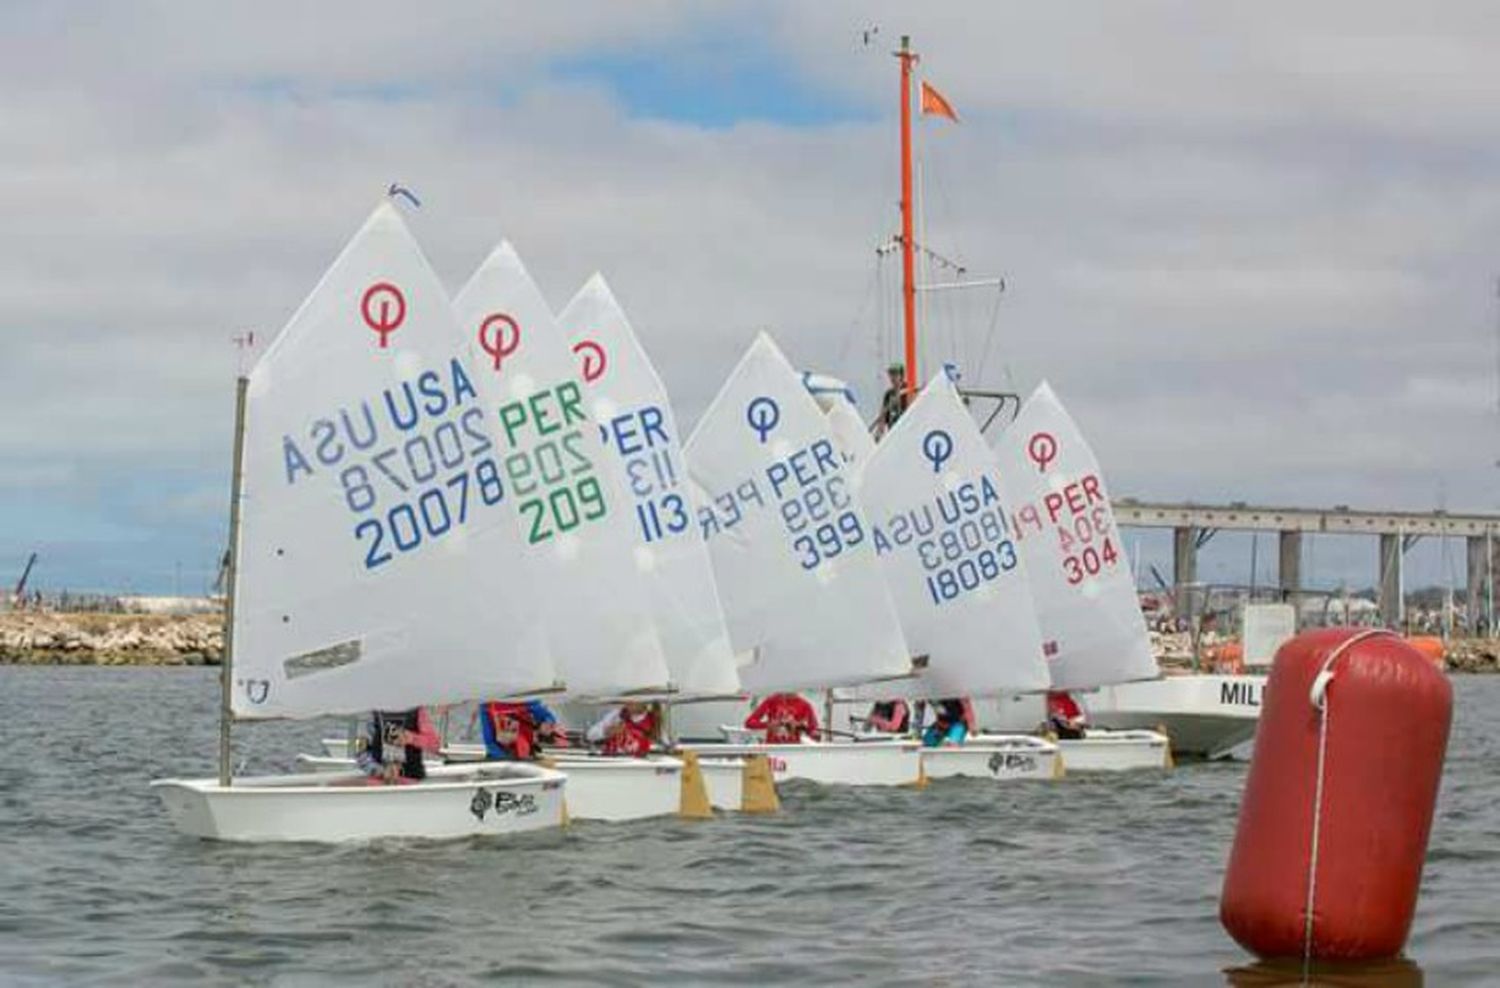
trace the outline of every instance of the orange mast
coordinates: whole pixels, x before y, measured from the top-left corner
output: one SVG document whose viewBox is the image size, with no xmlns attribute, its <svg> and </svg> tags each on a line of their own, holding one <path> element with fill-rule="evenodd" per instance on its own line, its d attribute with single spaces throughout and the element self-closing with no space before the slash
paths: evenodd
<svg viewBox="0 0 1500 988">
<path fill-rule="evenodd" d="M 900 239 L 902 250 L 905 360 L 905 391 L 908 402 L 914 398 L 918 379 L 916 337 L 916 320 L 914 264 L 913 203 L 911 135 L 911 84 L 912 66 L 918 59 L 917 53 L 910 48 L 909 37 L 903 34 L 899 50 L 894 53 L 901 63 L 900 141 L 901 149 L 901 210 L 902 230 Z"/>
</svg>

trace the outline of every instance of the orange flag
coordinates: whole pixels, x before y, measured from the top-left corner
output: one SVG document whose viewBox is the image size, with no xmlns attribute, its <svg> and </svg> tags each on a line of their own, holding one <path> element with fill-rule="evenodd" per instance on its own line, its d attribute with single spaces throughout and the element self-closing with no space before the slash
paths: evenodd
<svg viewBox="0 0 1500 988">
<path fill-rule="evenodd" d="M 925 81 L 921 81 L 921 114 L 926 115 L 933 115 L 945 117 L 958 123 L 958 115 L 948 100 L 937 90 Z"/>
</svg>

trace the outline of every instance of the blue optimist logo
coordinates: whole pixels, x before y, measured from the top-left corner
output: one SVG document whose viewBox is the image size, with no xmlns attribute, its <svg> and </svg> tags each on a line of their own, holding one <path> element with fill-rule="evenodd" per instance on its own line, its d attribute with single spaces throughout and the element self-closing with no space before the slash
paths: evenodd
<svg viewBox="0 0 1500 988">
<path fill-rule="evenodd" d="M 770 397 L 762 396 L 753 399 L 747 404 L 746 419 L 749 426 L 757 435 L 760 443 L 765 444 L 770 433 L 779 424 L 780 413 L 778 404 Z"/>
<path fill-rule="evenodd" d="M 953 452 L 953 441 L 949 433 L 940 429 L 934 429 L 926 434 L 922 443 L 922 451 L 924 455 L 932 465 L 934 474 L 940 472 L 943 465 L 951 456 Z"/>
</svg>

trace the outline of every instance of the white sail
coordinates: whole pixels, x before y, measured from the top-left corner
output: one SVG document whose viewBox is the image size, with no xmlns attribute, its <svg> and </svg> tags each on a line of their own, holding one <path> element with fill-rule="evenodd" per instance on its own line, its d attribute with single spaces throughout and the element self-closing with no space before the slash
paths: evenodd
<svg viewBox="0 0 1500 988">
<path fill-rule="evenodd" d="M 1026 402 L 1016 420 L 999 436 L 997 447 L 1005 498 L 1012 511 L 1012 523 L 1034 595 L 1053 684 L 1060 689 L 1089 689 L 1108 684 L 1155 677 L 1160 673 L 1152 652 L 1111 503 L 1095 455 L 1047 383 L 1043 382 Z"/>
<path fill-rule="evenodd" d="M 684 694 L 706 695 L 735 693 L 740 685 L 707 549 L 699 532 L 676 420 L 660 377 L 603 277 L 596 273 L 558 316 L 558 323 L 570 342 L 585 389 L 586 406 L 600 425 L 608 455 L 616 458 L 625 472 L 634 523 L 635 558 L 675 687 Z"/>
<path fill-rule="evenodd" d="M 760 334 L 726 381 L 688 441 L 686 454 L 692 478 L 706 493 L 698 514 L 708 543 L 734 648 L 755 653 L 755 661 L 739 670 L 746 689 L 756 693 L 847 685 L 908 672 L 909 654 L 879 567 L 865 514 L 856 498 L 825 418 L 780 350 L 766 334 Z"/>
<path fill-rule="evenodd" d="M 946 373 L 931 381 L 882 441 L 863 468 L 859 494 L 871 520 L 871 533 L 910 649 L 928 662 L 915 683 L 897 692 L 910 697 L 942 698 L 1046 690 L 1049 681 L 1034 604 L 1002 494 L 995 458 Z"/>
<path fill-rule="evenodd" d="M 548 306 L 512 246 L 502 242 L 481 265 L 453 302 L 462 328 L 479 347 L 476 369 L 480 392 L 489 402 L 506 492 L 537 576 L 554 661 L 571 695 L 598 696 L 669 688 L 668 670 L 634 562 L 633 515 L 617 459 L 601 455 L 598 426 L 588 408 L 570 349 Z"/>
<path fill-rule="evenodd" d="M 357 233 L 249 375 L 231 705 L 237 718 L 292 717 L 409 707 L 547 687 L 555 679 L 512 519 L 502 500 L 500 455 L 472 375 L 471 355 L 440 283 L 394 208 L 383 203 Z"/>
<path fill-rule="evenodd" d="M 831 403 L 826 413 L 826 417 L 833 435 L 835 446 L 847 463 L 858 471 L 868 461 L 875 451 L 876 443 L 853 403 L 847 400 L 836 400 Z"/>
</svg>

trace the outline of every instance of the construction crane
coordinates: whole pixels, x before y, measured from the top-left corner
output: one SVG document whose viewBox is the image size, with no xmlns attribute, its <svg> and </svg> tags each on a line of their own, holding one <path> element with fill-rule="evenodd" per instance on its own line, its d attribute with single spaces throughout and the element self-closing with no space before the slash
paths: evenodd
<svg viewBox="0 0 1500 988">
<path fill-rule="evenodd" d="M 32 552 L 13 590 L 12 598 L 15 606 L 19 608 L 25 605 L 25 594 L 27 583 L 38 557 L 37 552 Z"/>
</svg>

